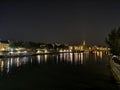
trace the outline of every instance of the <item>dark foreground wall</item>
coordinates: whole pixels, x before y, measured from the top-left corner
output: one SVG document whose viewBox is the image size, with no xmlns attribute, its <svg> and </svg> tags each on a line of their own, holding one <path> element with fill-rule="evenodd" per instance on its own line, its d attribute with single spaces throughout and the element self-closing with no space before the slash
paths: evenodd
<svg viewBox="0 0 120 90">
<path fill-rule="evenodd" d="M 110 62 L 111 70 L 114 76 L 117 81 L 117 83 L 120 83 L 120 66 L 117 62 L 116 64 L 115 61 L 111 59 Z"/>
</svg>

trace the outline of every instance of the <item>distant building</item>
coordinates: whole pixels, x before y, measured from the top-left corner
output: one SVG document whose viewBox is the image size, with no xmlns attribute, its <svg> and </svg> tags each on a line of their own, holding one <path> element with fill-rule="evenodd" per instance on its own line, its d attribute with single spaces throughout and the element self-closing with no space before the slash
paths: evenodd
<svg viewBox="0 0 120 90">
<path fill-rule="evenodd" d="M 77 45 L 69 46 L 69 50 L 76 51 L 83 51 L 87 49 L 86 42 L 84 41 L 83 40 L 82 45 Z"/>
<path fill-rule="evenodd" d="M 82 45 L 85 46 L 86 46 L 86 42 L 84 40 Z"/>
<path fill-rule="evenodd" d="M 0 41 L 0 51 L 8 51 L 9 49 L 9 42 L 7 41 Z"/>
</svg>

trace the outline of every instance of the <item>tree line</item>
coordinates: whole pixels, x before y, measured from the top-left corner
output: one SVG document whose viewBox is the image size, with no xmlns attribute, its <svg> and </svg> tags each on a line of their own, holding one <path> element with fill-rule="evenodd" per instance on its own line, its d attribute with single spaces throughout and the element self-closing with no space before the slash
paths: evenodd
<svg viewBox="0 0 120 90">
<path fill-rule="evenodd" d="M 68 46 L 64 44 L 56 44 L 58 43 L 50 44 L 43 43 L 28 41 L 23 42 L 25 41 L 9 41 L 9 47 L 14 48 L 19 48 L 23 47 L 21 48 L 32 49 L 51 49 L 55 50 L 60 49 L 64 49 L 68 48 Z"/>
<path fill-rule="evenodd" d="M 106 40 L 106 42 L 110 49 L 110 52 L 114 55 L 120 55 L 120 26 L 119 28 L 115 28 L 110 31 L 112 32 L 110 32 L 105 40 Z"/>
</svg>

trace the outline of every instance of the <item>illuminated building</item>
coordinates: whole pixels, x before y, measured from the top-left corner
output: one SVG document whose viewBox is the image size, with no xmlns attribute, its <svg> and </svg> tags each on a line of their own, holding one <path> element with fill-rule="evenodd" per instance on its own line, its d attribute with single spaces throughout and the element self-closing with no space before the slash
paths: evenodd
<svg viewBox="0 0 120 90">
<path fill-rule="evenodd" d="M 0 51 L 8 51 L 9 47 L 9 45 L 8 41 L 0 41 Z"/>
<path fill-rule="evenodd" d="M 77 52 L 81 51 L 80 52 L 82 51 L 89 52 L 99 51 L 108 52 L 110 51 L 110 48 L 101 46 L 95 46 L 97 45 L 91 46 L 86 45 L 86 42 L 84 40 L 81 45 L 77 45 L 69 46 L 69 50 L 70 50 L 74 52 L 75 51 L 79 51 Z"/>
<path fill-rule="evenodd" d="M 87 45 L 86 44 L 85 40 L 84 42 L 83 40 L 83 46 Z"/>
</svg>

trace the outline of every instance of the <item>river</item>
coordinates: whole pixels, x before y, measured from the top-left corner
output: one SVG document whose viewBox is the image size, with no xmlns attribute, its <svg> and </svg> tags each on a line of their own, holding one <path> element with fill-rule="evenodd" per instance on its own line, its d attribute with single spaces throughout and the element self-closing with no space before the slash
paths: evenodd
<svg viewBox="0 0 120 90">
<path fill-rule="evenodd" d="M 35 56 L 25 57 L 3 58 L 0 59 L 0 88 L 1 90 L 10 89 L 32 89 L 30 90 L 36 89 L 40 89 L 44 90 L 45 89 L 53 90 L 62 89 L 60 90 L 67 89 L 74 89 L 72 90 L 79 89 L 90 89 L 105 90 L 103 89 L 110 90 L 118 90 L 118 87 L 116 83 L 110 70 L 109 63 L 109 56 L 105 55 L 101 52 L 97 52 L 93 54 L 89 53 L 85 53 L 81 52 L 82 53 L 69 53 L 51 54 L 39 55 Z"/>
</svg>

